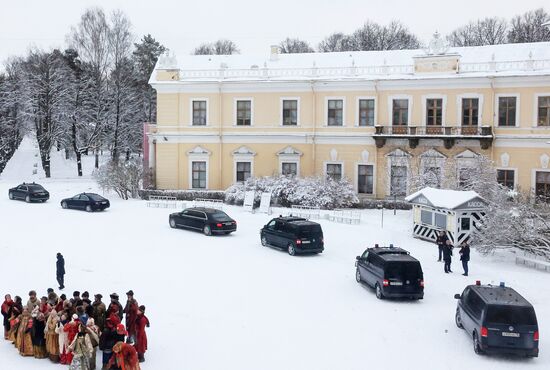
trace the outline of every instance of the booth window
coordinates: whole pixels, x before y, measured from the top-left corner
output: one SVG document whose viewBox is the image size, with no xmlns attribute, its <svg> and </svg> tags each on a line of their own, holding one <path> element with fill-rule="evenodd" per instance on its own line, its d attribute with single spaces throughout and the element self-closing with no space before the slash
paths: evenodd
<svg viewBox="0 0 550 370">
<path fill-rule="evenodd" d="M 438 213 L 435 213 L 435 226 L 439 228 L 446 229 L 447 225 L 447 215 Z"/>
<path fill-rule="evenodd" d="M 433 224 L 432 217 L 432 212 L 425 210 L 421 210 L 421 220 L 423 224 L 431 225 Z"/>
<path fill-rule="evenodd" d="M 462 231 L 466 231 L 470 230 L 470 218 L 466 217 L 462 217 L 461 220 L 461 229 Z"/>
</svg>

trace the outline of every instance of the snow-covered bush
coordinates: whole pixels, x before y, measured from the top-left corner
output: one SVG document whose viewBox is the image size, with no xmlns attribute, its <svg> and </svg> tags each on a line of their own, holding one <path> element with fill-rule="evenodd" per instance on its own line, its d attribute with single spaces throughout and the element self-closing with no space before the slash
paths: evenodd
<svg viewBox="0 0 550 370">
<path fill-rule="evenodd" d="M 131 159 L 127 161 L 118 163 L 111 161 L 99 168 L 94 174 L 94 176 L 98 184 L 103 190 L 112 191 L 116 193 L 122 198 L 126 200 L 130 198 L 137 198 L 143 177 L 143 167 L 141 159 Z"/>
<path fill-rule="evenodd" d="M 327 177 L 300 177 L 276 176 L 272 177 L 250 178 L 242 183 L 237 183 L 229 187 L 226 191 L 226 202 L 232 204 L 243 204 L 246 191 L 255 191 L 255 204 L 260 202 L 261 193 L 266 192 L 270 192 L 274 201 L 283 206 L 300 205 L 318 207 L 326 209 L 343 208 L 355 206 L 359 201 L 351 184 L 347 179 L 337 181 Z"/>
</svg>

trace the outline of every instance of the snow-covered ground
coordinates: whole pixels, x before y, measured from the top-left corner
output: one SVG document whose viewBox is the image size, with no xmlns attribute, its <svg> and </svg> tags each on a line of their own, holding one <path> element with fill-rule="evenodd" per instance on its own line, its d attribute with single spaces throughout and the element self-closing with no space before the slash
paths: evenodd
<svg viewBox="0 0 550 370">
<path fill-rule="evenodd" d="M 453 260 L 453 274 L 444 274 L 442 263 L 437 262 L 437 248 L 432 244 L 412 238 L 410 212 L 384 212 L 384 228 L 380 228 L 380 210 L 364 210 L 361 225 L 344 225 L 321 219 L 327 249 L 322 255 L 291 257 L 283 252 L 260 246 L 259 230 L 272 216 L 247 213 L 239 207 L 224 207 L 238 222 L 238 231 L 230 236 L 206 237 L 199 233 L 169 229 L 168 214 L 174 210 L 147 208 L 144 201 L 123 201 L 110 194 L 111 208 L 102 214 L 60 209 L 59 200 L 82 191 L 99 191 L 91 178 L 75 179 L 54 170 L 54 179 L 36 178 L 52 193 L 50 201 L 42 205 L 7 200 L 8 188 L 33 178 L 28 171 L 32 149 L 27 143 L 18 152 L 0 179 L 0 255 L 2 259 L 0 294 L 21 295 L 26 302 L 27 292 L 33 288 L 42 296 L 48 287 L 55 287 L 55 254 L 62 251 L 66 260 L 66 293 L 88 290 L 92 294 L 117 292 L 122 296 L 129 289 L 133 289 L 140 304 L 146 305 L 151 325 L 148 331 L 149 347 L 142 369 L 241 370 L 400 369 L 515 369 L 519 367 L 545 369 L 550 367 L 549 341 L 550 323 L 550 275 L 518 266 L 507 256 L 484 257 L 472 252 L 471 277 L 463 277 L 459 260 Z M 485 283 L 505 281 L 532 302 L 537 313 L 541 337 L 539 358 L 530 360 L 475 355 L 469 337 L 454 325 L 455 301 L 452 296 L 477 279 Z M 392 244 L 407 249 L 422 262 L 425 276 L 425 299 L 417 302 L 377 300 L 371 290 L 355 282 L 354 257 L 375 243 Z M 21 357 L 10 343 L 0 340 L 0 369 L 33 369 L 60 368 L 48 361 Z"/>
</svg>

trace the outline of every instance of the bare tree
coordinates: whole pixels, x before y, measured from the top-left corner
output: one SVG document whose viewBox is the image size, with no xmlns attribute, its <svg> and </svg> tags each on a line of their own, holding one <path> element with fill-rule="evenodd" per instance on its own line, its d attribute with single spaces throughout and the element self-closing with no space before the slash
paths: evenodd
<svg viewBox="0 0 550 370">
<path fill-rule="evenodd" d="M 287 38 L 279 44 L 282 53 L 313 53 L 314 49 L 310 46 L 308 42 L 301 40 L 297 38 Z"/>
<path fill-rule="evenodd" d="M 550 15 L 542 8 L 541 8 L 527 12 L 520 16 L 517 16 L 512 19 L 510 29 L 508 33 L 508 42 L 513 43 L 541 42 L 550 41 L 550 30 L 543 24 L 550 21 Z"/>
<path fill-rule="evenodd" d="M 417 37 L 409 31 L 409 29 L 399 21 L 392 21 L 388 26 L 382 26 L 376 23 L 369 21 L 353 33 L 352 37 L 353 43 L 353 50 L 359 50 L 363 51 L 370 50 L 388 50 L 411 49 L 420 48 L 420 43 Z"/>
<path fill-rule="evenodd" d="M 352 37 L 343 33 L 333 33 L 327 37 L 319 43 L 318 48 L 320 52 L 337 52 L 350 51 L 354 50 L 354 45 Z"/>
<path fill-rule="evenodd" d="M 486 18 L 471 22 L 464 26 L 455 29 L 447 38 L 451 46 L 470 46 L 493 45 L 506 43 L 507 39 L 508 23 L 505 19 L 494 17 L 492 18 Z"/>
<path fill-rule="evenodd" d="M 192 54 L 197 55 L 226 55 L 239 54 L 240 52 L 237 46 L 233 41 L 224 39 L 219 40 L 212 43 L 204 43 L 195 48 Z"/>
</svg>

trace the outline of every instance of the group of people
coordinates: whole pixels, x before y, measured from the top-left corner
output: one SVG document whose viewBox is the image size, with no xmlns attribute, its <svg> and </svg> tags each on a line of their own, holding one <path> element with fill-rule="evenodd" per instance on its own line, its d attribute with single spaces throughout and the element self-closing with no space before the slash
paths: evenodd
<svg viewBox="0 0 550 370">
<path fill-rule="evenodd" d="M 443 258 L 444 266 L 444 273 L 452 273 L 451 266 L 453 251 L 454 247 L 444 231 L 440 231 L 438 237 L 437 235 L 436 243 L 438 246 L 439 256 L 438 261 L 441 262 Z M 460 245 L 459 253 L 463 268 L 464 272 L 463 275 L 468 276 L 469 269 L 468 264 L 470 260 L 470 247 L 466 238 Z"/>
<path fill-rule="evenodd" d="M 101 294 L 95 294 L 93 303 L 89 298 L 89 293 L 75 291 L 69 300 L 64 293 L 58 296 L 51 287 L 45 296 L 38 298 L 35 291 L 30 291 L 28 301 L 23 306 L 22 298 L 16 295 L 13 300 L 10 294 L 5 295 L 5 299 L 1 306 L 5 339 L 13 343 L 22 356 L 33 356 L 40 359 L 47 358 L 54 362 L 69 365 L 69 370 L 96 370 L 96 356 L 98 348 L 102 353 L 102 369 L 140 370 L 140 362 L 145 361 L 145 353 L 147 349 L 147 337 L 145 328 L 149 326 L 149 321 L 145 314 L 145 306 L 138 304 L 132 290 L 128 291 L 126 306 L 122 306 L 117 293 L 110 294 L 110 301 L 107 307 Z M 125 325 L 121 323 L 124 317 Z"/>
</svg>

